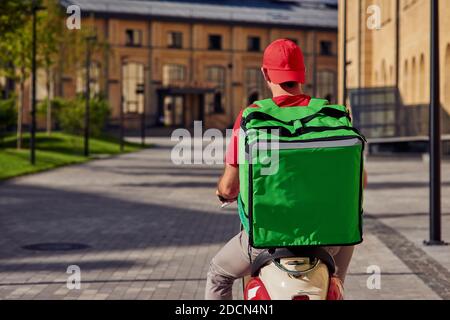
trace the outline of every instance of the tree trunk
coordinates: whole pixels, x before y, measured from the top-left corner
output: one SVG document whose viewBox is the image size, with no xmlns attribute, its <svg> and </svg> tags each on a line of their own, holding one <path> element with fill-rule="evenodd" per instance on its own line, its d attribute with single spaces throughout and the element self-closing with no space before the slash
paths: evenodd
<svg viewBox="0 0 450 320">
<path fill-rule="evenodd" d="M 47 119 L 46 123 L 47 135 L 51 135 L 52 127 L 52 114 L 51 103 L 50 84 L 50 68 L 48 65 L 46 68 L 46 81 L 47 101 Z"/>
</svg>

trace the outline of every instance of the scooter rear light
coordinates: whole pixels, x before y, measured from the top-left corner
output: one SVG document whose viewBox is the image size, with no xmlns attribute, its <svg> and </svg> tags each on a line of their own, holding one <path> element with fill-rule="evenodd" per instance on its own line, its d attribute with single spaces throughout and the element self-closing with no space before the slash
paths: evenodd
<svg viewBox="0 0 450 320">
<path fill-rule="evenodd" d="M 295 300 L 306 301 L 310 300 L 309 296 L 307 295 L 295 295 L 297 296 L 293 296 L 291 300 Z"/>
<path fill-rule="evenodd" d="M 344 289 L 342 283 L 339 278 L 335 277 L 331 277 L 330 280 L 327 297 L 327 300 L 344 300 Z"/>
</svg>

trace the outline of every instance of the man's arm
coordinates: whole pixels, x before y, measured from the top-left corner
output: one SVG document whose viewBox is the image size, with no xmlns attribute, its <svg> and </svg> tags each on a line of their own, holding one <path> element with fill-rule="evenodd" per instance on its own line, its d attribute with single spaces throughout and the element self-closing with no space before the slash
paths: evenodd
<svg viewBox="0 0 450 320">
<path fill-rule="evenodd" d="M 226 163 L 223 175 L 219 180 L 216 195 L 220 196 L 228 200 L 233 200 L 237 199 L 239 192 L 239 169 L 237 166 L 233 166 Z"/>
</svg>

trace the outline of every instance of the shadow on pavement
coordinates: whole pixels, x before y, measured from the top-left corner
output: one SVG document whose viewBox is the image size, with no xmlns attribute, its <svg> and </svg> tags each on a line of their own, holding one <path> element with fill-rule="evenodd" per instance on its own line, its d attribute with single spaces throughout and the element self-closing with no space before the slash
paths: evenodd
<svg viewBox="0 0 450 320">
<path fill-rule="evenodd" d="M 104 253 L 117 250 L 129 250 L 175 246 L 190 246 L 221 243 L 229 240 L 239 229 L 239 217 L 233 212 L 211 213 L 163 205 L 122 200 L 92 193 L 58 190 L 37 186 L 9 184 L 5 183 L 0 186 L 0 214 L 2 221 L 0 225 L 0 260 L 16 257 L 56 256 L 89 253 Z M 92 248 L 79 251 L 57 252 L 44 252 L 23 250 L 21 246 L 37 243 L 58 243 L 61 242 L 71 242 L 87 244 Z M 20 266 L 34 270 L 37 266 L 31 264 L 27 266 Z M 188 183 L 186 187 L 196 187 L 196 183 Z M 202 183 L 202 186 L 209 187 L 213 184 Z M 106 268 L 102 261 L 98 268 Z M 111 262 L 121 266 L 121 262 Z M 160 183 L 157 187 L 164 187 Z M 177 185 L 171 184 L 171 188 Z"/>
<path fill-rule="evenodd" d="M 392 182 L 373 182 L 369 181 L 367 188 L 367 189 L 372 190 L 377 190 L 396 189 L 417 188 L 426 188 L 430 185 L 428 181 L 421 182 L 415 181 L 410 182 L 404 181 L 398 182 L 400 181 Z M 443 183 L 442 181 L 442 186 L 450 186 L 450 182 L 444 181 Z"/>
</svg>

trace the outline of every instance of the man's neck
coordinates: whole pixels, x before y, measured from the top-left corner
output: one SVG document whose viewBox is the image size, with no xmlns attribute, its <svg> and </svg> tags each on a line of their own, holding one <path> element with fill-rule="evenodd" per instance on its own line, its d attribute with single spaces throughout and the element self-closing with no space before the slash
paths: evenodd
<svg viewBox="0 0 450 320">
<path fill-rule="evenodd" d="M 281 96 L 286 96 L 286 95 L 290 96 L 294 96 L 303 94 L 303 93 L 300 87 L 296 88 L 289 89 L 285 89 L 280 87 L 275 87 L 277 88 L 272 88 L 272 92 L 273 98 L 275 98 Z"/>
</svg>

